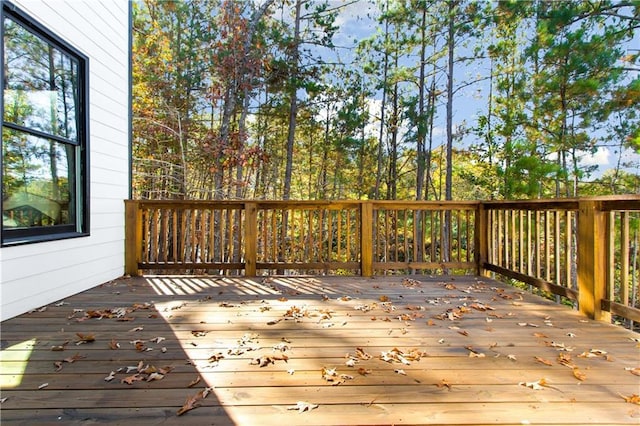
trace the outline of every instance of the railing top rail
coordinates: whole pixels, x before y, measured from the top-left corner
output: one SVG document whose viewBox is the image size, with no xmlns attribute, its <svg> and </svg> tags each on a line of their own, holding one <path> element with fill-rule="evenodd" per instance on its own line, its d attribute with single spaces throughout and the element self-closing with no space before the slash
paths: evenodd
<svg viewBox="0 0 640 426">
<path fill-rule="evenodd" d="M 578 210 L 580 202 L 595 202 L 600 210 L 606 211 L 619 210 L 640 210 L 640 195 L 633 194 L 620 195 L 558 199 L 543 199 L 521 200 L 494 200 L 481 202 L 485 209 L 505 209 L 538 210 Z"/>
</svg>

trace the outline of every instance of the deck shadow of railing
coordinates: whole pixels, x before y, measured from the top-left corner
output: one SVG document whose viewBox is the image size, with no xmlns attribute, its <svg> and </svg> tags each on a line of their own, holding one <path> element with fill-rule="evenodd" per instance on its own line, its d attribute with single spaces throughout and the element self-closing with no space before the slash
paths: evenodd
<svg viewBox="0 0 640 426">
<path fill-rule="evenodd" d="M 490 274 L 525 283 L 568 300 L 590 318 L 626 321 L 630 327 L 640 321 L 638 239 L 640 216 L 640 195 L 555 200 L 468 202 L 386 201 L 260 201 L 126 200 L 126 270 L 128 274 L 179 272 L 232 276 L 237 273 L 246 276 L 294 274 L 336 275 L 357 274 L 368 277 L 378 274 Z"/>
</svg>

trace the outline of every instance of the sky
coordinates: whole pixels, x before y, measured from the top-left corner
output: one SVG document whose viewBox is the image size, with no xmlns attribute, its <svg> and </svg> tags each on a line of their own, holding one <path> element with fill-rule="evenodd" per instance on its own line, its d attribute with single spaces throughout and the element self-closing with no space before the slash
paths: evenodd
<svg viewBox="0 0 640 426">
<path fill-rule="evenodd" d="M 330 0 L 330 6 L 344 6 L 336 23 L 340 29 L 334 38 L 334 43 L 338 48 L 338 55 L 343 59 L 349 60 L 349 49 L 343 49 L 339 47 L 349 48 L 354 46 L 355 41 L 370 37 L 376 30 L 376 23 L 374 18 L 378 9 L 368 1 L 362 0 Z M 460 92 L 454 101 L 454 126 L 464 123 L 468 126 L 473 126 L 477 119 L 478 112 L 485 109 L 488 96 L 488 85 L 478 84 Z M 599 147 L 595 153 L 584 153 L 582 165 L 597 165 L 598 169 L 591 177 L 596 178 L 600 176 L 607 170 L 614 167 L 622 156 L 623 161 L 636 164 L 626 170 L 640 175 L 640 153 L 627 150 L 621 153 L 610 147 Z M 438 120 L 436 132 L 436 143 L 445 144 L 444 113 L 440 113 Z M 472 68 L 474 72 L 488 74 L 488 66 L 475 63 Z M 640 31 L 629 44 L 629 49 L 640 49 Z M 473 136 L 466 138 L 465 143 L 471 143 Z M 372 102 L 372 105 L 379 105 L 379 102 Z"/>
</svg>

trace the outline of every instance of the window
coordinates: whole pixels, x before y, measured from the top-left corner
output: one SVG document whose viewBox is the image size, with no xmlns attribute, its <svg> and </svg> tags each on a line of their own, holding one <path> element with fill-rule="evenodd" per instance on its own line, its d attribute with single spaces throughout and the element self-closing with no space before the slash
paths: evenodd
<svg viewBox="0 0 640 426">
<path fill-rule="evenodd" d="M 79 236 L 88 234 L 88 100 L 88 62 L 87 58 L 11 4 L 3 1 L 2 12 L 3 55 L 2 140 L 1 170 L 2 174 L 2 246 Z"/>
</svg>

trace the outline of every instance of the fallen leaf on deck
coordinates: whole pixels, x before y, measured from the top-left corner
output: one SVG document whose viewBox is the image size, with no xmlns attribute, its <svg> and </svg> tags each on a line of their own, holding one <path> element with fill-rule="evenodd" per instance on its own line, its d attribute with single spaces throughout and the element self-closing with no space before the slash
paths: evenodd
<svg viewBox="0 0 640 426">
<path fill-rule="evenodd" d="M 55 371 L 58 372 L 62 370 L 63 366 L 63 362 L 61 361 L 57 361 L 53 363 L 56 368 Z"/>
<path fill-rule="evenodd" d="M 625 371 L 629 371 L 632 374 L 638 376 L 640 376 L 640 367 L 632 368 L 634 367 L 627 367 L 626 366 Z"/>
<path fill-rule="evenodd" d="M 148 382 L 156 380 L 160 380 L 164 378 L 164 375 L 157 372 L 150 373 L 146 380 Z"/>
<path fill-rule="evenodd" d="M 8 397 L 3 397 L 5 398 L 0 398 L 0 403 L 3 403 L 7 401 L 8 399 Z"/>
<path fill-rule="evenodd" d="M 357 370 L 359 374 L 365 376 L 372 373 L 372 370 L 370 369 L 366 369 L 361 367 Z"/>
<path fill-rule="evenodd" d="M 103 379 L 108 382 L 113 380 L 115 378 L 115 374 L 117 374 L 113 371 L 111 371 L 111 372 L 108 376 Z"/>
<path fill-rule="evenodd" d="M 449 390 L 451 390 L 453 386 L 444 379 L 443 379 L 438 383 L 435 385 L 439 388 L 445 388 L 445 387 Z"/>
<path fill-rule="evenodd" d="M 572 362 L 572 358 L 570 354 L 566 353 L 559 353 L 558 356 L 558 361 L 560 364 L 573 369 L 575 366 Z"/>
<path fill-rule="evenodd" d="M 630 396 L 625 396 L 621 394 L 619 394 L 625 401 L 626 402 L 635 404 L 640 405 L 640 395 L 634 394 Z"/>
<path fill-rule="evenodd" d="M 517 361 L 517 359 L 515 355 L 511 354 L 507 355 L 507 358 L 512 361 Z"/>
<path fill-rule="evenodd" d="M 133 328 L 128 331 L 129 332 L 135 332 L 142 331 L 145 329 L 141 326 L 140 326 Z"/>
<path fill-rule="evenodd" d="M 194 337 L 203 337 L 207 335 L 208 333 L 208 331 L 202 330 L 192 330 L 191 333 Z"/>
<path fill-rule="evenodd" d="M 573 375 L 579 380 L 582 381 L 586 380 L 586 374 L 582 372 L 576 367 L 574 367 L 572 371 L 573 371 Z"/>
<path fill-rule="evenodd" d="M 72 363 L 78 360 L 87 358 L 85 356 L 78 354 L 77 354 L 70 357 L 64 359 L 63 361 L 68 363 Z"/>
<path fill-rule="evenodd" d="M 198 377 L 189 383 L 188 388 L 191 388 L 201 382 L 201 378 L 199 375 Z"/>
<path fill-rule="evenodd" d="M 140 374 L 136 373 L 136 374 L 129 376 L 125 378 L 121 379 L 121 383 L 125 383 L 129 385 L 131 385 L 135 382 L 144 380 L 144 379 Z"/>
<path fill-rule="evenodd" d="M 120 344 L 114 339 L 112 339 L 109 344 L 109 348 L 112 350 L 116 350 L 120 348 Z"/>
<path fill-rule="evenodd" d="M 302 413 L 306 411 L 310 411 L 318 407 L 318 405 L 303 401 L 298 401 L 296 405 L 288 407 L 287 410 L 298 410 L 299 413 Z"/>
<path fill-rule="evenodd" d="M 167 339 L 159 336 L 149 340 L 151 341 L 149 342 L 157 343 L 155 344 L 160 343 L 165 340 Z"/>
<path fill-rule="evenodd" d="M 485 356 L 485 354 L 483 353 L 479 353 L 474 351 L 470 351 L 469 354 L 469 358 L 484 358 Z"/>
<path fill-rule="evenodd" d="M 543 333 L 535 332 L 537 333 L 533 333 L 534 336 L 538 338 L 548 338 L 548 336 Z"/>
<path fill-rule="evenodd" d="M 520 386 L 524 386 L 530 388 L 534 390 L 542 390 L 546 387 L 548 387 L 548 383 L 545 381 L 547 380 L 543 378 L 535 382 L 520 382 L 519 384 Z"/>
<path fill-rule="evenodd" d="M 76 333 L 77 337 L 78 335 L 78 340 L 76 341 L 76 345 L 78 345 L 93 342 L 95 341 L 95 335 L 93 334 L 88 334 Z"/>
<path fill-rule="evenodd" d="M 200 402 L 201 401 L 206 398 L 209 393 L 213 388 L 206 388 L 198 392 L 195 395 L 188 397 L 183 405 L 177 412 L 177 417 L 189 411 L 198 407 Z"/>
<path fill-rule="evenodd" d="M 469 336 L 469 333 L 465 330 L 459 330 L 458 333 L 464 336 Z"/>
<path fill-rule="evenodd" d="M 406 377 L 406 372 L 402 369 L 398 369 L 394 370 L 394 372 L 401 375 L 405 375 Z"/>
<path fill-rule="evenodd" d="M 388 302 L 390 300 L 388 296 L 384 295 L 382 295 L 379 297 L 379 301 L 382 302 Z"/>
<path fill-rule="evenodd" d="M 357 347 L 355 353 L 356 357 L 363 360 L 368 360 L 372 358 L 372 356 L 366 352 L 365 352 L 363 348 L 359 347 Z"/>
<path fill-rule="evenodd" d="M 545 365 L 549 366 L 553 366 L 553 363 L 550 361 L 540 357 L 536 356 L 537 357 L 534 357 L 536 361 Z"/>
<path fill-rule="evenodd" d="M 59 345 L 55 345 L 51 347 L 51 350 L 54 351 L 64 351 L 69 343 L 69 341 L 67 341 Z"/>
<path fill-rule="evenodd" d="M 44 383 L 38 386 L 39 391 L 40 390 L 45 388 L 49 386 L 49 383 Z"/>
</svg>

